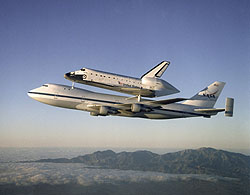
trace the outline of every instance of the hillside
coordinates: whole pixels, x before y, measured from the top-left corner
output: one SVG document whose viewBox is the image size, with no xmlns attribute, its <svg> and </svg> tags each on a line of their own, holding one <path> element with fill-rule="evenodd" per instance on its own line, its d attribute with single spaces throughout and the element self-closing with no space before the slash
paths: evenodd
<svg viewBox="0 0 250 195">
<path fill-rule="evenodd" d="M 185 150 L 177 152 L 160 155 L 147 151 L 125 152 L 116 153 L 111 150 L 99 151 L 94 153 L 76 157 L 71 159 L 62 158 L 58 159 L 42 159 L 34 162 L 43 162 L 66 163 L 83 163 L 90 166 L 97 166 L 103 168 L 130 170 L 155 171 L 159 172 L 181 174 L 209 174 L 222 176 L 227 177 L 231 177 L 244 179 L 245 181 L 249 181 L 250 171 L 250 157 L 239 153 L 235 153 L 221 150 L 217 150 L 212 148 L 202 148 L 195 150 Z"/>
</svg>

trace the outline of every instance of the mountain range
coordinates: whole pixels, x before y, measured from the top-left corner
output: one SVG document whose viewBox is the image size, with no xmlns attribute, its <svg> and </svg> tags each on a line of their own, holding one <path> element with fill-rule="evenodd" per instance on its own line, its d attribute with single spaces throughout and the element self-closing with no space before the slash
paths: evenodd
<svg viewBox="0 0 250 195">
<path fill-rule="evenodd" d="M 190 149 L 161 155 L 147 151 L 125 152 L 116 153 L 112 150 L 100 151 L 69 159 L 65 158 L 49 159 L 43 159 L 32 162 L 41 162 L 64 163 L 83 163 L 89 166 L 96 166 L 100 168 L 118 169 L 125 170 L 153 171 L 160 172 L 178 174 L 206 174 L 227 177 L 239 178 L 245 181 L 249 182 L 250 174 L 250 157 L 239 153 L 235 153 L 211 148 L 201 148 L 196 150 Z"/>
</svg>

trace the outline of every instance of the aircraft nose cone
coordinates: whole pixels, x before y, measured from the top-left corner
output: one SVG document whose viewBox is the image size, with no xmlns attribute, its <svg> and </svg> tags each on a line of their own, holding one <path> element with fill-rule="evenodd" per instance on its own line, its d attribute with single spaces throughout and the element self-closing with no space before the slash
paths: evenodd
<svg viewBox="0 0 250 195">
<path fill-rule="evenodd" d="M 27 94 L 30 98 L 34 98 L 34 89 L 32 90 L 30 90 Z"/>
<path fill-rule="evenodd" d="M 65 74 L 64 73 L 64 78 L 66 78 L 66 79 L 70 78 L 70 72 Z"/>
<path fill-rule="evenodd" d="M 31 97 L 31 95 L 30 91 L 26 94 L 30 97 Z"/>
<path fill-rule="evenodd" d="M 74 81 L 76 76 L 75 77 L 75 72 L 69 72 L 65 74 L 64 73 L 64 78 L 70 80 L 70 81 Z"/>
</svg>

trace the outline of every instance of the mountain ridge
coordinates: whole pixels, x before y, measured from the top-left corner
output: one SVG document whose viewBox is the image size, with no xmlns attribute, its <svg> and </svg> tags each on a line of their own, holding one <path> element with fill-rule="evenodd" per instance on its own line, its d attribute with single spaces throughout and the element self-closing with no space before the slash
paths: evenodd
<svg viewBox="0 0 250 195">
<path fill-rule="evenodd" d="M 160 155 L 146 150 L 141 150 L 133 152 L 121 152 L 117 153 L 111 150 L 99 151 L 81 156 L 76 157 L 69 159 L 65 158 L 51 159 L 42 159 L 32 162 L 70 163 L 82 163 L 91 166 L 96 166 L 102 168 L 129 170 L 152 171 L 177 174 L 207 174 L 228 177 L 240 178 L 249 181 L 250 175 L 250 157 L 243 154 L 214 149 L 215 148 L 209 148 L 203 147 L 198 149 L 188 149 L 176 152 L 173 152 Z"/>
</svg>

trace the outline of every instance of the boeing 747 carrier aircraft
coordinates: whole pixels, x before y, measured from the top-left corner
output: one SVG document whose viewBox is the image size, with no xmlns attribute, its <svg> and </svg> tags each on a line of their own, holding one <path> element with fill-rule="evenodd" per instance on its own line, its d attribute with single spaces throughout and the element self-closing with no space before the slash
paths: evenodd
<svg viewBox="0 0 250 195">
<path fill-rule="evenodd" d="M 157 101 L 143 99 L 139 102 L 135 99 L 129 99 L 128 97 L 104 94 L 93 92 L 78 88 L 73 88 L 69 86 L 54 84 L 45 84 L 38 88 L 32 90 L 27 93 L 32 98 L 40 102 L 54 106 L 85 111 L 90 112 L 91 115 L 96 116 L 109 116 L 107 115 L 115 116 L 136 117 L 150 119 L 168 119 L 194 117 L 204 117 L 209 118 L 219 112 L 225 111 L 225 116 L 233 116 L 233 105 L 234 101 L 231 97 L 226 99 L 226 107 L 217 109 L 214 106 L 225 84 L 226 83 L 216 81 L 189 99 L 181 98 L 176 98 L 164 100 L 155 100 Z"/>
<path fill-rule="evenodd" d="M 84 84 L 102 88 L 120 92 L 138 96 L 138 100 L 140 101 L 140 97 L 157 97 L 174 94 L 180 91 L 167 82 L 159 78 L 163 75 L 163 74 L 171 62 L 163 61 L 152 69 L 143 75 L 140 79 L 111 73 L 95 70 L 87 68 L 83 68 L 79 70 L 71 72 L 65 74 L 64 77 L 70 81 Z"/>
</svg>

